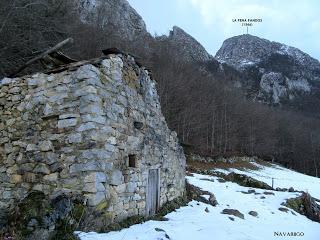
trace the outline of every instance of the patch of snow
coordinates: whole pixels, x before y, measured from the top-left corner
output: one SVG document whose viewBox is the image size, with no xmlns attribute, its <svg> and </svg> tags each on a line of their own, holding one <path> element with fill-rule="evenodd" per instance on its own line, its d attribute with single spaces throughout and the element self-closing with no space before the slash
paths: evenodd
<svg viewBox="0 0 320 240">
<path fill-rule="evenodd" d="M 280 50 L 277 51 L 277 53 L 284 55 L 290 55 L 289 50 L 290 47 L 284 44 L 283 44 L 280 49 Z"/>
<path fill-rule="evenodd" d="M 279 54 L 288 55 L 292 57 L 297 60 L 300 64 L 305 64 L 306 61 L 309 56 L 298 49 L 287 45 L 283 44 L 278 52 Z"/>
<path fill-rule="evenodd" d="M 253 65 L 255 64 L 255 62 L 245 59 L 240 62 L 240 66 L 244 66 Z"/>
<path fill-rule="evenodd" d="M 320 233 L 320 224 L 312 221 L 290 209 L 287 213 L 277 210 L 286 199 L 296 197 L 300 194 L 292 192 L 285 192 L 269 191 L 275 195 L 270 195 L 264 194 L 265 190 L 243 187 L 231 182 L 220 183 L 216 177 L 198 174 L 193 174 L 195 175 L 186 177 L 190 183 L 206 191 L 214 193 L 219 204 L 214 207 L 210 205 L 195 201 L 191 201 L 188 205 L 166 215 L 167 221 L 148 221 L 144 223 L 135 225 L 123 230 L 102 234 L 77 232 L 81 240 L 163 240 L 167 239 L 166 234 L 173 240 L 183 240 L 194 239 L 205 240 L 213 238 L 219 240 L 242 240 L 246 239 L 251 240 L 275 240 L 280 238 L 274 232 L 303 232 L 304 236 L 298 238 L 302 240 L 314 240 L 319 239 Z M 261 171 L 240 171 L 244 174 L 250 175 L 270 183 L 271 176 L 275 178 L 275 183 L 282 187 L 288 187 L 292 186 L 298 189 L 299 185 L 302 189 L 308 186 L 309 192 L 316 197 L 319 193 L 319 180 L 275 165 L 271 167 L 266 167 L 259 165 Z M 233 209 L 237 209 L 244 215 L 244 219 L 229 215 L 221 214 L 222 210 L 226 208 Z M 250 211 L 256 211 L 258 214 L 257 218 L 248 214 L 249 210 Z M 256 193 L 246 194 L 242 192 L 247 192 L 254 189 Z M 230 220 L 229 217 L 233 217 L 234 221 Z M 204 179 L 210 179 L 215 181 L 208 181 Z M 290 237 L 290 239 L 295 239 L 298 237 Z M 288 238 L 281 237 L 283 240 Z"/>
</svg>

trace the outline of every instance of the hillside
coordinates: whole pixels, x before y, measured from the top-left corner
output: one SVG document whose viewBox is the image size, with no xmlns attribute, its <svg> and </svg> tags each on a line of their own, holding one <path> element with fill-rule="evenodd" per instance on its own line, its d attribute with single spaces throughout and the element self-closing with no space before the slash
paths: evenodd
<svg viewBox="0 0 320 240">
<path fill-rule="evenodd" d="M 177 52 L 183 60 L 183 61 L 194 62 L 192 63 L 200 62 L 204 62 L 208 61 L 213 60 L 213 58 L 198 41 L 191 36 L 182 29 L 176 26 L 174 26 L 170 32 L 168 36 L 164 35 L 159 37 L 155 37 L 156 41 L 169 43 L 173 51 L 177 51 Z"/>
<path fill-rule="evenodd" d="M 3 28 L 3 32 L 0 36 L 0 78 L 9 75 L 33 57 L 68 37 L 74 37 L 74 44 L 67 46 L 62 50 L 75 59 L 84 60 L 102 56 L 101 50 L 113 47 L 137 57 L 139 63 L 147 67 L 156 81 L 162 109 L 170 129 L 176 131 L 181 142 L 197 153 L 212 157 L 236 155 L 245 155 L 258 156 L 265 159 L 272 159 L 307 174 L 319 175 L 319 157 L 320 131 L 318 127 L 320 123 L 319 62 L 296 48 L 290 47 L 251 35 L 236 36 L 226 40 L 214 59 L 198 41 L 181 28 L 174 26 L 167 36 L 152 36 L 147 30 L 144 20 L 134 8 L 125 0 L 99 0 L 65 1 L 59 0 L 58 8 L 52 1 L 40 0 L 48 6 L 44 12 L 41 4 L 28 5 L 24 7 L 23 2 L 17 1 L 12 5 L 2 1 L 0 19 L 4 21 L 5 13 L 14 8 L 14 14 L 10 15 Z M 43 64 L 39 62 L 22 71 L 19 75 L 43 71 Z"/>
<path fill-rule="evenodd" d="M 148 221 L 117 232 L 112 232 L 103 234 L 91 233 L 79 233 L 81 240 L 117 240 L 132 239 L 147 240 L 172 239 L 176 240 L 195 239 L 204 240 L 211 236 L 217 239 L 233 240 L 236 239 L 242 240 L 247 239 L 253 240 L 278 239 L 281 233 L 283 239 L 291 239 L 292 237 L 284 235 L 293 233 L 300 234 L 299 239 L 306 240 L 316 240 L 320 233 L 320 223 L 312 221 L 290 208 L 283 206 L 287 199 L 294 199 L 302 194 L 295 191 L 308 191 L 313 197 L 320 198 L 320 192 L 319 187 L 320 179 L 301 174 L 274 164 L 268 164 L 251 160 L 251 164 L 256 167 L 255 170 L 249 169 L 236 169 L 232 167 L 226 169 L 216 168 L 212 170 L 210 175 L 191 173 L 186 178 L 189 183 L 215 195 L 218 205 L 214 206 L 194 200 L 188 203 L 188 205 L 180 208 L 173 212 L 165 216 L 169 220 L 165 221 Z M 227 181 L 222 181 L 221 177 L 215 176 L 215 173 L 240 173 L 271 185 L 272 178 L 274 179 L 275 187 L 287 188 L 294 187 L 294 192 L 269 190 L 258 188 L 241 186 L 235 182 Z M 240 212 L 233 211 L 237 216 L 221 213 L 225 209 L 232 209 L 237 210 Z M 320 208 L 320 201 L 317 206 Z M 204 195 L 205 198 L 209 197 Z"/>
<path fill-rule="evenodd" d="M 225 40 L 222 46 L 216 54 L 215 58 L 221 62 L 226 63 L 234 67 L 242 73 L 245 80 L 238 83 L 239 86 L 244 88 L 248 96 L 252 99 L 270 104 L 282 104 L 292 106 L 305 112 L 313 112 L 317 117 L 320 111 L 317 106 L 320 101 L 319 93 L 320 81 L 320 62 L 298 49 L 281 43 L 271 41 L 247 34 L 244 35 L 236 36 Z M 311 99 L 312 103 L 308 103 Z"/>
</svg>

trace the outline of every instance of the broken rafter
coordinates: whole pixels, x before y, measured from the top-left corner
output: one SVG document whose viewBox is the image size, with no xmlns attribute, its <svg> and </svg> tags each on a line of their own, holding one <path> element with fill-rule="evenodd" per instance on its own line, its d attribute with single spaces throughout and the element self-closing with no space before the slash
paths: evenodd
<svg viewBox="0 0 320 240">
<path fill-rule="evenodd" d="M 59 43 L 53 47 L 44 52 L 36 57 L 30 60 L 13 73 L 9 75 L 10 78 L 14 77 L 20 72 L 33 63 L 39 60 L 40 60 L 46 56 L 56 51 L 61 48 L 65 45 L 69 43 L 73 43 L 73 39 L 71 38 L 69 38 Z"/>
</svg>

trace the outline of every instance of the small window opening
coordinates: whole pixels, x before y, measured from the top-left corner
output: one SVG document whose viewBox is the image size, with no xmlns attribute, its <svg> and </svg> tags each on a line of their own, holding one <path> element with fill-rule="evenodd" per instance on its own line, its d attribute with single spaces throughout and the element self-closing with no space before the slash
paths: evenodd
<svg viewBox="0 0 320 240">
<path fill-rule="evenodd" d="M 136 155 L 132 154 L 130 155 L 129 156 L 129 167 L 131 167 L 136 168 L 137 166 L 137 159 Z"/>
</svg>

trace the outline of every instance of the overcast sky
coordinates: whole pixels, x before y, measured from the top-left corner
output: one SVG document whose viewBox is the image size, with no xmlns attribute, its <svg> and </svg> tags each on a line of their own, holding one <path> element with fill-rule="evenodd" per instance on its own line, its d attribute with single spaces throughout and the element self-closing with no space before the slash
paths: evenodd
<svg viewBox="0 0 320 240">
<path fill-rule="evenodd" d="M 320 59 L 320 0 L 209 0 L 128 0 L 129 2 L 143 18 L 146 23 L 148 31 L 152 34 L 168 34 L 169 30 L 175 25 L 179 26 L 199 41 L 206 49 L 210 53 L 214 55 L 226 38 L 246 33 L 246 27 L 241 27 L 239 23 L 233 23 L 231 19 L 246 18 L 261 18 L 263 22 L 255 25 L 249 29 L 249 33 L 256 36 L 283 43 L 300 49 L 315 58 Z"/>
</svg>

